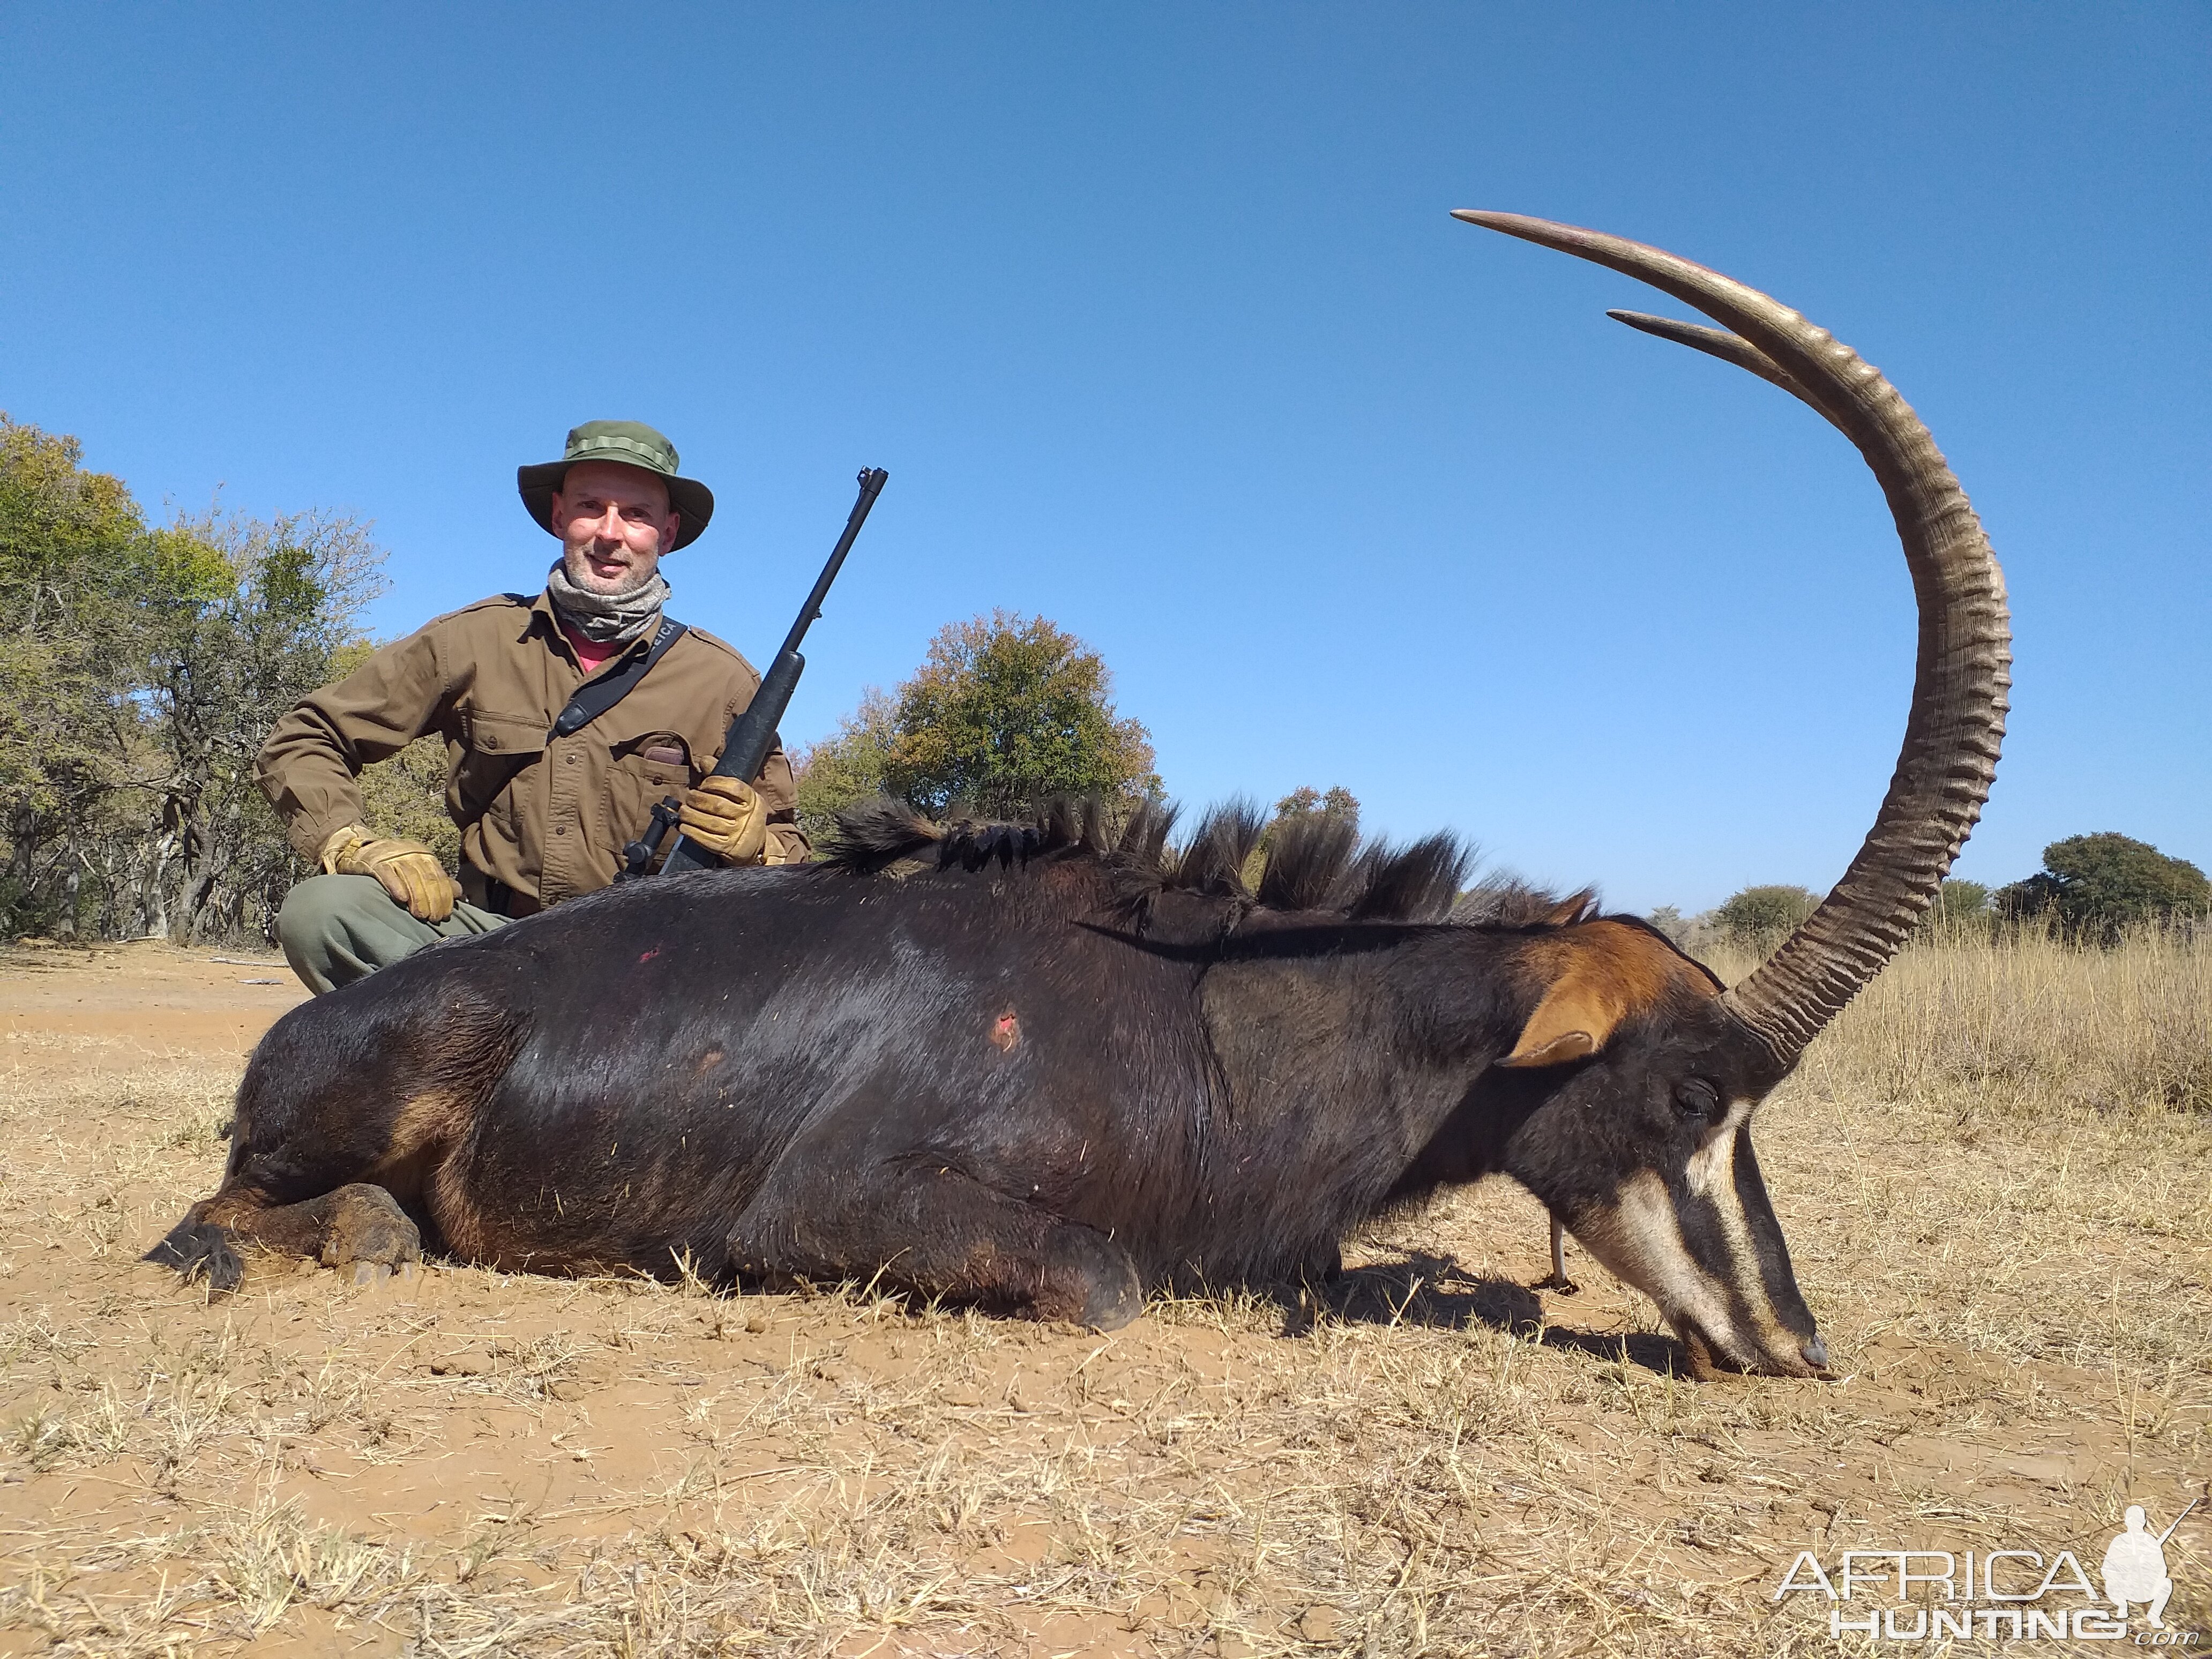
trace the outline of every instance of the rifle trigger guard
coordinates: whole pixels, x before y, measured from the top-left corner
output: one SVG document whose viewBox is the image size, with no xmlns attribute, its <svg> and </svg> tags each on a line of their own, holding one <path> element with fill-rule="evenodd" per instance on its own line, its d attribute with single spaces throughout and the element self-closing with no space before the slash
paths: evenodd
<svg viewBox="0 0 2212 1659">
<path fill-rule="evenodd" d="M 617 883 L 644 878 L 670 831 L 677 828 L 680 818 L 681 803 L 676 796 L 669 795 L 653 806 L 649 827 L 641 839 L 628 842 L 623 849 L 623 867 L 615 878 Z"/>
</svg>

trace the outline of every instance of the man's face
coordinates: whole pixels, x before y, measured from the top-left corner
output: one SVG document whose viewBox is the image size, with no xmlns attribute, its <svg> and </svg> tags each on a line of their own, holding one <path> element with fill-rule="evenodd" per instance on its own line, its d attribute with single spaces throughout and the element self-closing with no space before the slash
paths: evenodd
<svg viewBox="0 0 2212 1659">
<path fill-rule="evenodd" d="M 671 509 L 665 482 L 648 470 L 619 463 L 594 460 L 572 465 L 551 501 L 550 523 L 564 544 L 563 561 L 571 582 L 588 591 L 605 594 L 623 594 L 646 584 L 654 573 L 661 552 L 674 543 L 681 516 Z"/>
</svg>

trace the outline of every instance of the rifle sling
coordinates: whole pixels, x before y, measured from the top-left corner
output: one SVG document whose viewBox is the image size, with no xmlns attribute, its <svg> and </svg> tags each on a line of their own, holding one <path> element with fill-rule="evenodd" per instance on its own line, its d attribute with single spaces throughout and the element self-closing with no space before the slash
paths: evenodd
<svg viewBox="0 0 2212 1659">
<path fill-rule="evenodd" d="M 685 625 L 665 616 L 650 648 L 642 655 L 630 658 L 622 668 L 583 684 L 560 714 L 548 734 L 547 743 L 572 734 L 610 711 L 639 684 L 677 640 L 688 631 Z"/>
</svg>

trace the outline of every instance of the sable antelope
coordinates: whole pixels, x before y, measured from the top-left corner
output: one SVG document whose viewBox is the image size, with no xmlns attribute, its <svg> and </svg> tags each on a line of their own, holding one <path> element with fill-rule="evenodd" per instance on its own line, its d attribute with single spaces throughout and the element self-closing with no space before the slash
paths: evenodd
<svg viewBox="0 0 2212 1659">
<path fill-rule="evenodd" d="M 1731 990 L 1644 924 L 1571 904 L 1543 915 L 1451 915 L 1465 862 L 1449 839 L 1361 854 L 1325 820 L 1278 846 L 1255 894 L 1238 878 L 1255 828 L 1249 813 L 1218 813 L 1176 854 L 1163 814 L 1144 813 L 1109 844 L 1092 812 L 1062 808 L 1033 825 L 933 825 L 884 804 L 852 816 L 840 856 L 810 871 L 711 872 L 607 890 L 486 936 L 437 946 L 283 1017 L 250 1060 L 224 1181 L 153 1253 L 228 1290 L 246 1241 L 374 1273 L 417 1256 L 421 1234 L 458 1257 L 517 1269 L 669 1271 L 677 1256 L 712 1277 L 879 1279 L 919 1293 L 1112 1328 L 1138 1313 L 1146 1287 L 1183 1273 L 1269 1280 L 1333 1257 L 1341 1235 L 1378 1209 L 1495 1171 L 1520 1180 L 1607 1266 L 1656 1298 L 1695 1364 L 1812 1376 L 1826 1364 L 1753 1153 L 1749 1120 L 1821 1028 L 1884 965 L 1932 900 L 1994 777 L 2009 678 L 2002 579 L 1965 496 L 1923 425 L 1872 367 L 1769 296 L 1668 253 L 1608 235 L 1510 215 L 1457 216 L 1634 276 L 1704 312 L 1723 331 L 1614 313 L 1760 374 L 1811 405 L 1858 447 L 1889 499 L 1921 607 L 1917 675 L 1901 757 L 1872 831 L 1839 884 L 1767 963 Z"/>
</svg>

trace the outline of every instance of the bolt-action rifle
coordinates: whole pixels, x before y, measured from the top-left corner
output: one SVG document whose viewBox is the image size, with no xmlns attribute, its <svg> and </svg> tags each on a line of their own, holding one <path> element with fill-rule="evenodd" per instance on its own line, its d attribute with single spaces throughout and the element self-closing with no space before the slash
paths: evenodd
<svg viewBox="0 0 2212 1659">
<path fill-rule="evenodd" d="M 2181 1522 L 2202 1501 L 2201 1498 L 2191 1499 L 2190 1503 L 2171 1525 L 2159 1536 L 2158 1542 L 2160 1547 L 2170 1539 Z"/>
<path fill-rule="evenodd" d="M 805 665 L 799 648 L 811 623 L 820 617 L 822 605 L 888 476 L 883 469 L 868 468 L 859 473 L 859 495 L 840 538 L 775 659 L 748 706 L 732 722 L 714 775 L 734 776 L 749 784 L 758 775 Z M 655 806 L 644 839 L 630 842 L 623 848 L 624 867 L 617 880 L 645 876 L 662 842 L 678 825 L 681 802 L 672 794 Z M 672 874 L 719 866 L 719 859 L 678 833 L 660 872 Z"/>
</svg>

